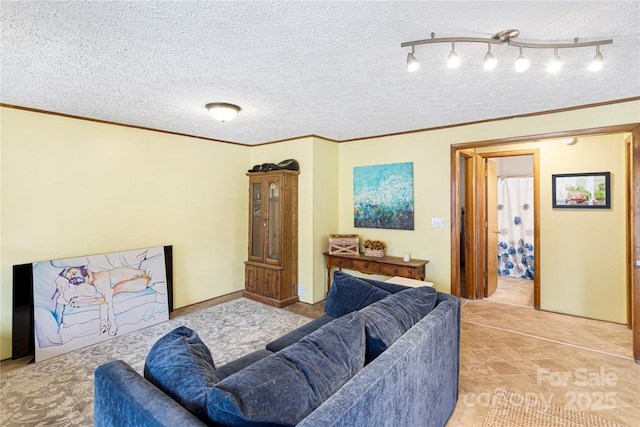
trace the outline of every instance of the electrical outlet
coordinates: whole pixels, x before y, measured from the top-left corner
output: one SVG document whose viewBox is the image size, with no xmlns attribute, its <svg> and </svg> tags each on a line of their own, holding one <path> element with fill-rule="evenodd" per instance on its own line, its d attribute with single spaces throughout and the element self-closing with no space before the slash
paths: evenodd
<svg viewBox="0 0 640 427">
<path fill-rule="evenodd" d="M 298 296 L 303 297 L 305 296 L 306 292 L 306 290 L 304 286 L 303 285 L 299 285 L 298 284 L 297 289 Z"/>
<path fill-rule="evenodd" d="M 431 220 L 431 225 L 432 227 L 443 228 L 445 227 L 445 219 L 441 217 L 432 217 Z"/>
</svg>

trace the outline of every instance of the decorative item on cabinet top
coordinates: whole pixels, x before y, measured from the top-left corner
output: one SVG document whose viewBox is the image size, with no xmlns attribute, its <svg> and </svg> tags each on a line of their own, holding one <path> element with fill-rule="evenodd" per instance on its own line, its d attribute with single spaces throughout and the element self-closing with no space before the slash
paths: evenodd
<svg viewBox="0 0 640 427">
<path fill-rule="evenodd" d="M 288 159 L 284 160 L 277 164 L 271 163 L 265 163 L 256 165 L 251 169 L 247 172 L 264 172 L 276 170 L 287 170 L 298 171 L 300 170 L 299 163 L 294 159 Z"/>
<path fill-rule="evenodd" d="M 356 234 L 329 234 L 329 254 L 346 255 L 355 256 L 359 256 L 359 236 Z"/>
<path fill-rule="evenodd" d="M 367 239 L 364 243 L 364 250 L 365 256 L 378 257 L 385 257 L 385 249 L 386 245 L 382 241 L 376 240 L 371 240 Z"/>
</svg>

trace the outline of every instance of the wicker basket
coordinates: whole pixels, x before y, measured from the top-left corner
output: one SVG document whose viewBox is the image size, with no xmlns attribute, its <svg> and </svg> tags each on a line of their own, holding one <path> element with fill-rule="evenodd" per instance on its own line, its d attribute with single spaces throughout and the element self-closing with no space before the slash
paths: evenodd
<svg viewBox="0 0 640 427">
<path fill-rule="evenodd" d="M 384 257 L 385 253 L 384 249 L 376 249 L 364 248 L 364 254 L 365 256 L 376 257 Z"/>
</svg>

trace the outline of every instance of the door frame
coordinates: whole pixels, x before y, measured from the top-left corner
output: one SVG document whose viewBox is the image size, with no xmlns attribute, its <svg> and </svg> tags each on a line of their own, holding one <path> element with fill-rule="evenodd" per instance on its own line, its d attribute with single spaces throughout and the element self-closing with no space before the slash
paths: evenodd
<svg viewBox="0 0 640 427">
<path fill-rule="evenodd" d="M 623 133 L 631 133 L 632 155 L 631 176 L 628 180 L 632 186 L 631 196 L 632 214 L 633 218 L 628 226 L 632 231 L 629 246 L 633 252 L 633 260 L 640 260 L 640 122 L 604 127 L 583 129 L 498 139 L 452 144 L 450 148 L 451 167 L 450 172 L 451 194 L 451 295 L 460 296 L 460 276 L 458 271 L 460 263 L 459 228 L 459 169 L 460 151 L 485 147 L 534 142 L 546 139 L 551 139 Z M 640 265 L 633 264 L 633 278 L 628 278 L 628 285 L 631 289 L 632 302 L 633 353 L 635 362 L 640 364 Z M 536 276 L 539 276 L 540 268 L 536 268 Z M 535 258 L 539 260 L 539 254 L 535 254 Z"/>
<path fill-rule="evenodd" d="M 476 261 L 475 256 L 476 252 L 471 248 L 478 243 L 470 240 L 476 236 L 475 227 L 476 223 L 475 219 L 476 215 L 473 191 L 475 187 L 475 177 L 474 150 L 463 150 L 458 150 L 455 167 L 456 173 L 459 179 L 461 174 L 460 167 L 461 159 L 464 158 L 464 166 L 465 170 L 464 177 L 465 181 L 464 185 L 465 189 L 465 226 L 464 228 L 466 236 L 464 235 L 465 243 L 470 242 L 464 245 L 465 257 L 465 278 L 473 278 L 476 274 Z M 459 201 L 462 195 L 460 193 L 460 182 L 458 181 L 455 190 L 455 196 L 451 199 L 456 201 L 456 206 L 457 212 L 460 212 L 460 205 Z M 466 286 L 464 298 L 475 299 L 476 293 L 475 286 Z M 458 234 L 456 238 L 459 242 L 460 234 L 460 229 L 458 225 Z M 460 277 L 458 277 L 458 286 L 460 287 Z M 458 267 L 460 264 L 460 259 L 458 256 Z M 460 221 L 460 217 L 458 217 L 458 224 Z M 455 272 L 459 274 L 457 268 Z M 459 288 L 458 295 L 461 293 Z"/>
<path fill-rule="evenodd" d="M 476 260 L 475 265 L 476 276 L 474 298 L 483 298 L 488 294 L 487 285 L 487 261 L 486 246 L 487 240 L 484 213 L 487 209 L 486 200 L 486 162 L 489 158 L 531 155 L 533 164 L 534 192 L 534 308 L 539 309 L 540 305 L 540 219 L 539 209 L 540 203 L 539 180 L 539 149 L 524 149 L 523 150 L 497 151 L 476 153 L 474 157 L 475 169 L 475 189 L 472 204 L 475 208 L 474 227 L 476 245 L 475 248 L 479 248 L 472 257 Z"/>
<path fill-rule="evenodd" d="M 483 166 L 482 170 L 478 172 L 478 179 L 482 180 L 482 184 L 477 186 L 477 191 L 484 193 L 477 200 L 477 206 L 478 212 L 485 212 L 488 207 L 486 204 L 486 182 L 485 178 L 486 160 L 490 158 L 519 156 L 524 155 L 531 155 L 533 164 L 534 192 L 534 299 L 534 309 L 540 309 L 540 278 L 541 274 L 540 263 L 540 191 L 539 187 L 540 183 L 539 164 L 539 149 L 525 149 L 523 150 L 501 151 L 485 152 L 477 154 Z M 486 270 L 486 249 L 478 252 L 478 265 Z M 486 248 L 486 233 L 479 233 L 481 242 L 478 248 Z M 484 291 L 479 294 L 486 295 L 488 293 L 486 280 L 483 280 Z M 479 218 L 478 220 L 485 221 Z"/>
<path fill-rule="evenodd" d="M 629 202 L 633 206 L 631 210 L 632 214 L 630 225 L 631 229 L 629 247 L 633 255 L 634 264 L 631 268 L 633 272 L 629 278 L 632 298 L 632 317 L 633 339 L 633 354 L 636 363 L 640 364 L 640 265 L 637 264 L 637 260 L 640 260 L 640 124 L 634 124 L 636 125 L 631 132 L 631 143 L 632 147 L 631 154 L 631 176 L 629 181 L 632 188 L 630 191 L 631 199 Z"/>
<path fill-rule="evenodd" d="M 484 219 L 484 228 L 483 235 L 485 240 L 485 244 L 482 248 L 485 258 L 485 262 L 483 265 L 485 271 L 484 278 L 484 285 L 481 293 L 486 299 L 490 296 L 497 290 L 498 282 L 498 241 L 497 232 L 498 216 L 498 170 L 497 172 L 498 163 L 491 158 L 484 158 L 484 183 L 483 187 L 485 204 L 483 211 Z M 489 249 L 493 247 L 493 250 Z"/>
</svg>

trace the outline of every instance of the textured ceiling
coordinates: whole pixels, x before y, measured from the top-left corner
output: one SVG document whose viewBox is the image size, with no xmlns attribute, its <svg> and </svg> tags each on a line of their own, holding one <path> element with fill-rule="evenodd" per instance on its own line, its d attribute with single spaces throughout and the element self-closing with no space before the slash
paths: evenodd
<svg viewBox="0 0 640 427">
<path fill-rule="evenodd" d="M 0 99 L 2 103 L 246 144 L 254 144 L 314 134 L 337 140 L 351 139 L 564 108 L 640 96 L 640 1 L 460 2 L 341 2 L 323 1 L 303 2 L 133 1 L 45 2 L 1 1 L 1 35 Z M 575 36 L 584 41 L 613 38 L 614 44 L 601 47 L 606 67 L 597 74 L 585 70 L 596 48 L 561 50 L 563 69 L 553 76 L 543 71 L 552 51 L 524 50 L 533 63 L 526 73 L 515 73 L 512 65 L 519 51 L 511 46 L 494 46 L 492 50 L 500 64 L 490 73 L 481 68 L 486 45 L 456 45 L 463 62 L 459 69 L 449 70 L 444 62 L 451 47 L 445 44 L 416 47 L 416 55 L 423 65 L 416 73 L 408 73 L 404 66 L 409 49 L 399 48 L 402 42 L 428 38 L 433 31 L 437 37 L 467 36 L 486 37 L 506 28 L 520 29 L 519 42 L 571 42 Z M 211 118 L 203 106 L 210 102 L 230 102 L 243 108 L 232 122 L 220 123 Z"/>
</svg>

